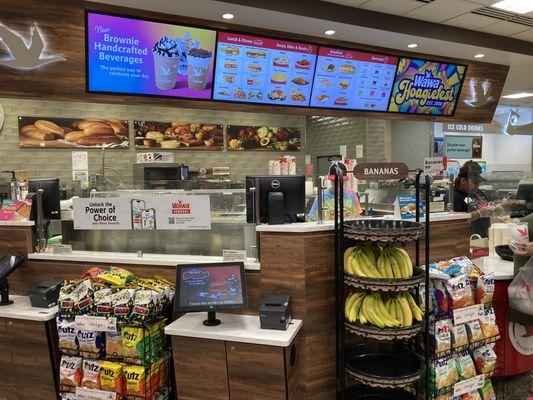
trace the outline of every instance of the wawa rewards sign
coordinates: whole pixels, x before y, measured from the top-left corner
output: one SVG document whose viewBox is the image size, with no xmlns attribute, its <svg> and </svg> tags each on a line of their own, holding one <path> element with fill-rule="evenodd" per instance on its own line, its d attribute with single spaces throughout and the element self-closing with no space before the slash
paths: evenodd
<svg viewBox="0 0 533 400">
<path fill-rule="evenodd" d="M 208 195 L 162 195 L 160 196 L 134 196 L 115 198 L 86 198 L 73 200 L 74 229 L 81 230 L 91 230 L 95 229 L 106 230 L 169 230 L 192 229 L 211 229 L 210 200 Z"/>
<path fill-rule="evenodd" d="M 466 71 L 466 66 L 453 64 L 442 63 L 416 59 L 401 58 L 398 65 L 396 76 L 389 105 L 389 111 L 394 112 L 418 114 L 443 115 L 453 115 L 462 86 Z"/>
</svg>

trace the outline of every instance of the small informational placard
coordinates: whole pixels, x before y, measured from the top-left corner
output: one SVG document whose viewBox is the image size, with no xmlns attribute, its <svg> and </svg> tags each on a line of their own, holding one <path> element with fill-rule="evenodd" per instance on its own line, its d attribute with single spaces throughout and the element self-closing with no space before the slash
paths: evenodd
<svg viewBox="0 0 533 400">
<path fill-rule="evenodd" d="M 53 253 L 54 255 L 63 254 L 71 254 L 72 252 L 72 245 L 68 244 L 56 244 L 54 245 L 53 246 Z"/>
<path fill-rule="evenodd" d="M 0 201 L 1 205 L 0 210 L 0 221 L 18 222 L 22 222 L 29 221 L 31 211 L 32 203 L 32 199 L 20 200 L 5 199 L 2 201 Z"/>
<path fill-rule="evenodd" d="M 455 136 L 447 135 L 444 139 L 445 155 L 447 158 L 460 159 L 478 159 L 482 158 L 482 147 L 483 139 L 482 137 L 464 136 Z"/>
<path fill-rule="evenodd" d="M 116 393 L 94 389 L 92 389 L 81 387 L 76 387 L 76 396 L 78 400 L 116 400 L 117 396 Z"/>
<path fill-rule="evenodd" d="M 435 173 L 440 173 L 446 170 L 447 166 L 447 158 L 445 157 L 431 157 L 427 158 L 424 158 L 424 170 L 426 174 Z"/>
<path fill-rule="evenodd" d="M 396 197 L 395 206 L 395 217 L 404 220 L 410 220 L 416 218 L 416 197 L 415 193 L 410 195 L 400 195 Z M 424 204 L 420 196 L 419 202 L 420 210 L 419 217 L 424 219 L 425 215 L 425 211 Z"/>
<path fill-rule="evenodd" d="M 409 174 L 409 170 L 406 164 L 402 163 L 360 163 L 353 170 L 355 177 L 362 180 L 401 180 L 406 178 Z"/>
<path fill-rule="evenodd" d="M 362 145 L 356 145 L 356 158 L 363 158 L 364 156 L 364 146 Z"/>
<path fill-rule="evenodd" d="M 72 177 L 73 181 L 86 182 L 88 181 L 89 174 L 88 169 L 88 151 L 73 151 L 71 156 L 72 158 Z"/>
<path fill-rule="evenodd" d="M 484 307 L 481 303 L 480 305 L 475 305 L 459 309 L 453 311 L 454 319 L 454 324 L 456 325 L 470 322 L 476 320 L 478 320 L 484 317 Z"/>
<path fill-rule="evenodd" d="M 454 397 L 458 397 L 466 393 L 478 390 L 484 386 L 485 379 L 485 375 L 481 374 L 469 379 L 459 382 L 454 385 Z"/>
<path fill-rule="evenodd" d="M 247 259 L 246 250 L 230 250 L 224 249 L 223 252 L 223 261 L 226 262 L 237 262 L 241 261 L 243 262 Z"/>
<path fill-rule="evenodd" d="M 81 315 L 75 317 L 75 321 L 76 329 L 80 330 L 102 332 L 117 332 L 117 319 L 114 317 L 105 317 L 93 316 Z"/>
</svg>

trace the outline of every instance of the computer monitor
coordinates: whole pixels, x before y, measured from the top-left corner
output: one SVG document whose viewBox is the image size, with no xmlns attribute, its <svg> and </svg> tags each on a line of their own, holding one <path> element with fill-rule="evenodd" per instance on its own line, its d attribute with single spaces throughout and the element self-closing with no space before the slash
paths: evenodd
<svg viewBox="0 0 533 400">
<path fill-rule="evenodd" d="M 13 301 L 9 300 L 9 287 L 8 283 L 7 278 L 11 273 L 21 265 L 22 265 L 25 259 L 21 255 L 14 253 L 7 255 L 0 260 L 0 306 L 8 305 L 13 303 Z"/>
<path fill-rule="evenodd" d="M 530 214 L 533 210 L 533 179 L 524 179 L 520 180 L 518 187 L 516 198 L 518 200 L 524 200 L 526 204 L 525 205 L 525 209 L 526 215 Z"/>
<path fill-rule="evenodd" d="M 205 326 L 214 326 L 221 323 L 216 318 L 215 311 L 227 309 L 243 309 L 248 305 L 244 262 L 224 262 L 221 263 L 177 265 L 176 290 L 174 305 L 175 312 L 208 311 L 208 319 L 203 322 Z"/>
<path fill-rule="evenodd" d="M 43 189 L 42 205 L 43 211 L 43 218 L 46 220 L 61 220 L 60 203 L 60 193 L 59 178 L 52 178 L 50 179 L 33 179 L 29 181 L 29 193 L 36 194 L 39 189 Z M 36 196 L 33 195 L 31 219 L 35 221 L 37 218 L 37 205 Z"/>
<path fill-rule="evenodd" d="M 305 176 L 301 175 L 293 176 L 266 176 L 246 177 L 246 190 L 247 222 L 252 223 L 256 222 L 274 224 L 281 224 L 287 222 L 296 222 L 299 215 L 305 215 Z"/>
</svg>

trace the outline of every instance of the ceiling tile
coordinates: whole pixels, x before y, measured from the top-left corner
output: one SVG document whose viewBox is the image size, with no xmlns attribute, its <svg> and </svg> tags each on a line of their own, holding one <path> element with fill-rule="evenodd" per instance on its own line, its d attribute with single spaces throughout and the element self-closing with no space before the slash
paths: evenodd
<svg viewBox="0 0 533 400">
<path fill-rule="evenodd" d="M 491 24 L 485 27 L 478 28 L 479 30 L 485 32 L 497 35 L 508 36 L 514 35 L 518 33 L 530 30 L 530 28 L 524 25 L 514 23 L 506 21 L 502 21 L 495 24 Z"/>
<path fill-rule="evenodd" d="M 481 6 L 491 6 L 499 1 L 497 0 L 468 0 L 469 2 L 477 4 Z"/>
<path fill-rule="evenodd" d="M 441 22 L 446 20 L 469 12 L 479 8 L 478 4 L 473 3 L 463 0 L 435 0 L 404 15 L 408 17 L 434 22 Z"/>
<path fill-rule="evenodd" d="M 422 3 L 411 0 L 370 0 L 359 7 L 361 8 L 374 11 L 385 13 L 398 15 L 402 15 L 414 10 L 415 9 L 425 5 Z"/>
<path fill-rule="evenodd" d="M 529 41 L 533 42 L 533 29 L 531 29 L 524 32 L 522 32 L 512 35 L 512 38 L 514 38 Z"/>
<path fill-rule="evenodd" d="M 463 28 L 468 29 L 476 30 L 476 29 L 500 22 L 500 20 L 480 15 L 469 13 L 468 13 L 449 19 L 443 22 L 445 24 Z"/>
<path fill-rule="evenodd" d="M 325 2 L 338 4 L 353 7 L 357 7 L 368 1 L 369 0 L 320 0 L 324 2 Z"/>
</svg>

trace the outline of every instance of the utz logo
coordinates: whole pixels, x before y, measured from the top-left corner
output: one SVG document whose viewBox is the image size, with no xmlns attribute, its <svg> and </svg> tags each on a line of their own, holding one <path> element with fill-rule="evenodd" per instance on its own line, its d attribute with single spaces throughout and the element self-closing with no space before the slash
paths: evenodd
<svg viewBox="0 0 533 400">
<path fill-rule="evenodd" d="M 426 69 L 423 73 L 416 74 L 412 77 L 407 77 L 401 80 L 398 85 L 397 90 L 393 98 L 394 102 L 399 105 L 413 100 L 417 102 L 420 107 L 442 107 L 446 103 L 454 101 L 456 93 L 454 87 L 449 88 L 444 85 L 441 78 L 435 76 L 431 70 Z"/>
<path fill-rule="evenodd" d="M 209 277 L 210 276 L 208 271 L 207 270 L 197 269 L 191 269 L 184 272 L 183 271 L 182 278 L 183 280 L 198 279 L 205 279 Z"/>
</svg>

